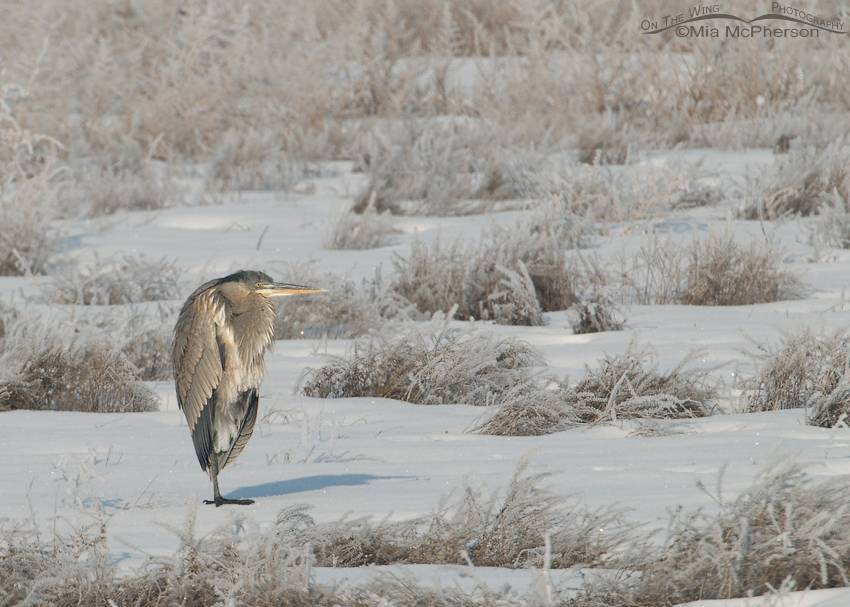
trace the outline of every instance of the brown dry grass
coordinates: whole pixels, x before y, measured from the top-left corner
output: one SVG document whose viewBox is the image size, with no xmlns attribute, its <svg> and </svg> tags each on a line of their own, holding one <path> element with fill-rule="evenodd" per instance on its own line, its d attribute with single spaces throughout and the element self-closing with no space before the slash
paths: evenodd
<svg viewBox="0 0 850 607">
<path fill-rule="evenodd" d="M 156 411 L 159 403 L 151 391 L 137 381 L 135 369 L 118 347 L 106 339 L 91 332 L 78 333 L 55 324 L 32 322 L 18 324 L 0 343 L 0 358 L 3 362 L 4 371 L 0 381 L 0 409 L 28 409 L 53 411 L 114 412 Z"/>
<path fill-rule="evenodd" d="M 728 226 L 724 233 L 712 232 L 702 238 L 695 237 L 690 246 L 670 239 L 652 238 L 646 241 L 634 257 L 621 256 L 619 269 L 621 296 L 625 301 L 635 301 L 643 305 L 660 304 L 705 305 L 750 305 L 799 298 L 804 287 L 796 273 L 785 265 L 782 252 L 772 241 L 756 238 L 744 243 L 735 240 L 733 226 Z"/>
</svg>

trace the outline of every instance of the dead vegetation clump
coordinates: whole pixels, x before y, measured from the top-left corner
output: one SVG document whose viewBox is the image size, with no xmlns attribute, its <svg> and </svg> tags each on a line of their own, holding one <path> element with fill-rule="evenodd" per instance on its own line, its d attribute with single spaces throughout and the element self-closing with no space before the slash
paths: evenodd
<svg viewBox="0 0 850 607">
<path fill-rule="evenodd" d="M 564 497 L 554 495 L 540 484 L 549 474 L 528 474 L 528 455 L 518 465 L 504 494 L 497 490 L 491 492 L 482 486 L 464 486 L 460 500 L 450 503 L 451 494 L 444 497 L 435 512 L 409 521 L 373 523 L 366 519 L 318 525 L 306 535 L 315 556 L 317 566 L 353 567 L 396 564 L 472 564 L 477 567 L 542 568 L 546 559 L 545 537 L 549 539 L 548 567 L 561 569 L 580 564 L 587 566 L 610 566 L 618 561 L 616 550 L 628 537 L 634 526 L 617 522 L 626 510 L 612 507 L 589 511 Z"/>
<path fill-rule="evenodd" d="M 169 261 L 164 257 L 158 260 L 152 260 L 143 255 L 133 257 L 126 255 L 119 258 L 112 257 L 102 260 L 96 256 L 94 262 L 81 271 L 79 263 L 74 263 L 54 277 L 54 281 L 47 289 L 47 294 L 54 303 L 77 305 L 122 305 L 132 303 L 178 299 L 181 295 L 181 276 L 183 272 L 174 261 Z"/>
<path fill-rule="evenodd" d="M 625 319 L 620 318 L 615 306 L 610 297 L 596 295 L 594 298 L 584 300 L 576 303 L 569 309 L 576 314 L 577 318 L 570 323 L 575 334 L 583 334 L 623 330 Z"/>
<path fill-rule="evenodd" d="M 320 398 L 371 397 L 392 398 L 418 404 L 458 404 L 489 405 L 500 401 L 513 389 L 531 381 L 533 365 L 541 362 L 540 355 L 525 343 L 514 340 L 495 340 L 493 336 L 470 329 L 450 329 L 447 320 L 440 314 L 425 326 L 408 331 L 396 340 L 378 337 L 356 343 L 350 360 L 339 358 L 319 369 L 306 370 L 299 387 L 304 395 Z"/>
<path fill-rule="evenodd" d="M 150 390 L 137 381 L 135 370 L 117 345 L 105 336 L 91 331 L 76 332 L 74 327 L 63 326 L 58 323 L 46 323 L 37 319 L 29 322 L 18 321 L 0 343 L 0 359 L 3 363 L 4 374 L 0 379 L 0 409 L 26 409 L 56 411 L 111 412 L 134 412 L 153 411 L 159 409 L 157 399 Z"/>
<path fill-rule="evenodd" d="M 782 156 L 771 173 L 766 174 L 754 184 L 752 194 L 746 201 L 741 213 L 746 220 L 763 218 L 772 220 L 790 215 L 808 216 L 818 214 L 824 205 L 829 204 L 837 195 L 842 200 L 850 200 L 850 146 L 845 138 L 838 138 L 823 148 L 792 144 L 787 154 Z"/>
<path fill-rule="evenodd" d="M 171 355 L 171 347 L 173 336 L 173 329 L 176 322 L 177 308 L 158 307 L 157 313 L 150 313 L 146 310 L 132 311 L 129 320 L 113 328 L 111 334 L 121 333 L 121 351 L 133 368 L 135 377 L 142 381 L 173 381 L 173 373 Z"/>
<path fill-rule="evenodd" d="M 374 209 L 374 205 L 371 201 L 359 215 L 352 212 L 340 213 L 331 220 L 328 232 L 323 244 L 324 248 L 328 250 L 360 250 L 384 247 L 392 245 L 396 235 L 401 233 L 394 229 L 392 217 L 388 210 L 381 213 Z"/>
<path fill-rule="evenodd" d="M 363 519 L 316 524 L 307 513 L 309 505 L 295 505 L 282 510 L 270 532 L 243 516 L 224 523 L 209 533 L 198 536 L 196 529 L 196 504 L 190 500 L 183 524 L 157 523 L 180 540 L 175 553 L 153 559 L 140 571 L 120 575 L 117 568 L 109 566 L 105 540 L 108 517 L 102 505 L 84 495 L 76 482 L 68 482 L 75 503 L 92 523 L 75 526 L 63 518 L 48 541 L 36 522 L 0 521 L 0 590 L 7 602 L 45 604 L 67 607 L 82 604 L 184 604 L 202 607 L 225 604 L 365 607 L 385 605 L 388 599 L 399 604 L 480 606 L 482 594 L 507 606 L 528 604 L 525 599 L 481 588 L 468 595 L 463 590 L 425 587 L 400 568 L 383 574 L 373 571 L 364 582 L 336 587 L 315 582 L 311 567 L 357 567 L 362 565 L 433 563 L 475 567 L 566 568 L 576 565 L 616 567 L 633 541 L 634 524 L 623 522 L 626 510 L 617 506 L 588 510 L 575 498 L 554 495 L 543 483 L 548 473 L 529 474 L 527 458 L 521 460 L 506 489 L 489 490 L 482 483 L 467 482 L 459 499 L 448 493 L 432 513 L 409 521 L 376 523 Z M 544 581 L 538 590 L 557 597 L 557 590 Z"/>
<path fill-rule="evenodd" d="M 384 280 L 378 268 L 373 279 L 363 279 L 360 284 L 343 276 L 329 273 L 320 276 L 307 265 L 290 265 L 285 274 L 287 282 L 327 289 L 326 293 L 308 298 L 295 296 L 284 298 L 278 305 L 274 329 L 276 339 L 350 339 L 372 334 L 379 334 L 391 327 L 393 322 L 421 318 L 408 302 L 398 296 L 389 281 Z"/>
<path fill-rule="evenodd" d="M 757 349 L 756 353 L 747 353 L 752 357 L 757 368 L 755 376 L 745 382 L 743 395 L 745 410 L 750 411 L 768 411 L 803 407 L 808 406 L 813 396 L 831 394 L 841 382 L 848 363 L 848 349 L 850 341 L 844 328 L 827 335 L 817 334 L 809 326 L 803 326 L 793 333 L 782 332 L 783 341 L 775 348 L 768 343 L 753 342 Z"/>
<path fill-rule="evenodd" d="M 61 145 L 50 137 L 34 134 L 24 129 L 16 118 L 13 108 L 27 96 L 26 91 L 3 81 L 2 59 L 0 57 L 0 276 L 21 275 L 28 273 L 42 274 L 54 247 L 49 223 L 56 201 L 57 191 L 65 179 L 65 168 L 59 159 Z"/>
<path fill-rule="evenodd" d="M 754 239 L 745 244 L 735 241 L 733 229 L 729 228 L 722 234 L 711 232 L 703 239 L 695 238 L 690 247 L 669 239 L 661 241 L 654 238 L 642 245 L 636 255 L 621 258 L 619 274 L 622 278 L 623 300 L 633 300 L 642 305 L 663 304 L 706 305 L 750 305 L 797 298 L 801 295 L 802 284 L 796 275 L 785 267 L 781 252 L 769 241 Z"/>
<path fill-rule="evenodd" d="M 757 349 L 755 353 L 747 352 L 753 359 L 757 370 L 754 376 L 743 383 L 742 399 L 745 410 L 749 412 L 778 410 L 803 407 L 812 408 L 808 423 L 828 427 L 833 426 L 840 422 L 842 416 L 850 412 L 850 395 L 845 377 L 849 363 L 850 339 L 845 328 L 826 334 L 818 334 L 810 326 L 801 326 L 795 333 L 782 332 L 783 339 L 776 348 L 767 343 L 753 342 Z"/>
<path fill-rule="evenodd" d="M 631 144 L 631 139 L 628 127 L 621 118 L 607 110 L 598 120 L 594 120 L 581 126 L 578 137 L 578 159 L 580 163 L 594 165 L 623 165 L 627 163 L 629 156 Z"/>
<path fill-rule="evenodd" d="M 827 197 L 819 209 L 818 217 L 814 224 L 810 226 L 809 242 L 816 247 L 820 245 L 843 249 L 850 249 L 850 205 L 847 198 L 843 198 L 835 189 L 831 196 Z"/>
<path fill-rule="evenodd" d="M 771 243 L 752 239 L 748 244 L 735 243 L 730 232 L 723 236 L 713 235 L 702 241 L 698 240 L 694 242 L 691 262 L 687 270 L 687 282 L 683 293 L 678 300 L 686 305 L 747 305 L 792 299 L 799 296 L 801 282 L 783 266 L 782 255 Z"/>
<path fill-rule="evenodd" d="M 160 136 L 145 147 L 137 140 L 125 135 L 82 149 L 73 149 L 69 151 L 68 163 L 71 170 L 70 180 L 59 193 L 58 210 L 64 215 L 79 215 L 89 217 L 108 215 L 121 211 L 148 211 L 172 207 L 180 202 L 179 192 L 173 180 L 172 169 L 167 163 L 153 158 L 161 140 Z"/>
<path fill-rule="evenodd" d="M 304 175 L 303 165 L 290 157 L 283 144 L 272 131 L 259 132 L 251 125 L 245 131 L 232 128 L 225 132 L 212 153 L 210 172 L 207 181 L 207 188 L 215 190 L 275 190 L 287 192 L 293 189 Z"/>
<path fill-rule="evenodd" d="M 586 596 L 576 604 L 585 607 L 616 603 L 640 606 L 676 605 L 692 601 L 717 600 L 795 590 L 842 587 L 850 585 L 847 573 L 850 559 L 850 513 L 846 506 L 850 490 L 849 477 L 832 477 L 827 481 L 816 484 L 802 465 L 795 463 L 793 453 L 773 459 L 760 473 L 749 488 L 732 501 L 724 500 L 721 490 L 722 471 L 714 499 L 718 504 L 717 513 L 672 511 L 665 542 L 658 554 L 641 569 L 640 578 L 629 581 L 609 579 L 590 584 Z"/>
<path fill-rule="evenodd" d="M 120 574 L 109 563 L 106 541 L 107 514 L 101 501 L 91 499 L 91 483 L 85 483 L 86 468 L 68 476 L 64 462 L 60 469 L 76 507 L 88 517 L 76 525 L 63 517 L 49 534 L 34 521 L 0 521 L 0 589 L 6 602 L 71 606 L 83 604 L 189 604 L 202 607 L 224 604 L 375 607 L 388 603 L 427 605 L 484 605 L 570 604 L 578 607 L 674 605 L 697 600 L 740 598 L 794 590 L 849 586 L 847 571 L 850 560 L 850 514 L 845 506 L 850 496 L 850 478 L 832 476 L 817 484 L 791 453 L 774 459 L 757 474 L 752 484 L 730 502 L 722 493 L 722 469 L 714 495 L 698 481 L 697 485 L 717 504 L 709 509 L 671 511 L 669 524 L 659 546 L 626 521 L 627 509 L 616 506 L 589 510 L 578 500 L 555 495 L 542 483 L 547 473 L 528 474 L 528 456 L 520 461 L 504 493 L 467 480 L 459 500 L 447 495 L 432 513 L 407 521 L 374 523 L 366 518 L 318 524 L 307 514 L 310 505 L 293 505 L 281 511 L 272 530 L 263 529 L 249 518 L 238 517 L 199 537 L 196 530 L 196 503 L 190 499 L 183 524 L 157 523 L 180 540 L 176 552 L 150 561 L 141 571 Z M 468 595 L 462 591 L 424 587 L 402 569 L 368 575 L 369 581 L 340 587 L 315 583 L 310 567 L 351 567 L 416 563 L 466 565 L 465 573 L 474 576 L 476 566 L 537 568 L 540 583 L 525 596 L 489 592 L 483 585 Z M 577 592 L 550 584 L 547 571 L 576 566 L 595 569 Z"/>
<path fill-rule="evenodd" d="M 353 208 L 356 213 L 362 212 L 371 204 L 380 213 L 389 210 L 392 214 L 447 216 L 477 214 L 493 210 L 496 201 L 532 198 L 537 192 L 534 167 L 540 163 L 532 150 L 512 150 L 505 147 L 511 134 L 494 132 L 473 120 L 442 120 L 406 120 L 402 128 L 390 128 L 383 132 L 374 130 L 362 138 L 359 166 L 369 177 L 368 187 L 359 195 Z"/>
<path fill-rule="evenodd" d="M 528 388 L 515 390 L 503 400 L 494 414 L 478 426 L 477 431 L 486 434 L 509 436 L 528 436 L 550 434 L 583 424 L 642 419 L 684 419 L 704 416 L 710 413 L 716 389 L 707 382 L 710 369 L 684 369 L 699 353 L 692 353 L 667 374 L 658 373 L 654 354 L 648 348 L 638 351 L 634 340 L 625 354 L 605 357 L 599 363 L 598 369 L 592 371 L 588 366 L 586 378 L 574 386 L 565 381 L 553 380 L 538 383 Z"/>
<path fill-rule="evenodd" d="M 395 269 L 394 290 L 423 313 L 445 312 L 456 305 L 456 318 L 491 320 L 499 324 L 534 326 L 543 325 L 543 312 L 563 310 L 580 300 L 580 291 L 589 289 L 588 283 L 601 278 L 600 274 L 585 273 L 569 252 L 586 244 L 588 227 L 576 218 L 556 212 L 552 205 L 545 205 L 538 213 L 508 228 L 492 227 L 477 244 L 466 243 L 460 238 L 448 246 L 443 246 L 438 237 L 430 248 L 415 238 L 411 244 L 411 254 L 407 259 L 397 256 L 394 260 Z"/>
</svg>

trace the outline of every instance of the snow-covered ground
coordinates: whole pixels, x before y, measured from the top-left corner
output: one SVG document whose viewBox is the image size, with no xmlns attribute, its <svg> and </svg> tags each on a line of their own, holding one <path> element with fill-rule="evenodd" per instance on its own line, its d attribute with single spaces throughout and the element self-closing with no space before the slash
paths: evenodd
<svg viewBox="0 0 850 607">
<path fill-rule="evenodd" d="M 592 509 L 614 503 L 630 508 L 629 521 L 643 523 L 647 531 L 665 526 L 668 508 L 714 508 L 715 503 L 696 483 L 712 488 L 725 464 L 724 496 L 740 494 L 774 455 L 795 451 L 816 479 L 850 473 L 850 438 L 846 430 L 806 427 L 804 410 L 751 414 L 737 413 L 736 373 L 752 373 L 752 361 L 739 350 L 754 348 L 748 338 L 775 343 L 801 322 L 829 330 L 850 324 L 850 310 L 843 298 L 850 281 L 850 252 L 834 250 L 814 261 L 802 220 L 772 225 L 739 221 L 735 231 L 757 235 L 768 229 L 786 249 L 786 260 L 806 284 L 805 299 L 741 307 L 635 306 L 626 310 L 624 331 L 574 336 L 565 312 L 546 314 L 546 327 L 481 326 L 483 330 L 523 339 L 544 353 L 551 373 L 577 380 L 605 354 L 623 354 L 634 336 L 657 351 L 660 371 L 670 370 L 695 348 L 703 351 L 693 365 L 719 368 L 713 374 L 725 381 L 720 403 L 725 412 L 708 418 L 668 423 L 671 436 L 633 437 L 630 423 L 602 425 L 539 437 L 495 437 L 468 432 L 488 410 L 468 405 L 420 406 L 391 400 L 362 398 L 319 400 L 296 395 L 294 389 L 304 368 L 320 366 L 327 355 L 344 355 L 351 341 L 279 341 L 267 362 L 258 427 L 243 454 L 219 477 L 225 497 L 256 499 L 253 507 L 198 507 L 197 534 L 208 533 L 237 513 L 250 516 L 261 526 L 272 526 L 281 508 L 306 503 L 317 523 L 362 516 L 401 521 L 436 509 L 441 497 L 468 484 L 492 491 L 506 486 L 519 461 L 528 453 L 533 471 L 552 473 L 547 481 L 553 493 L 573 496 Z M 160 412 L 137 414 L 93 414 L 21 411 L 0 413 L 0 456 L 4 465 L 0 487 L 0 518 L 33 519 L 47 531 L 87 522 L 97 501 L 104 511 L 110 563 L 129 572 L 151 556 L 173 554 L 180 539 L 158 523 L 177 524 L 193 502 L 212 497 L 210 481 L 199 468 L 184 417 L 177 409 L 171 383 L 151 384 L 161 401 Z M 396 245 L 365 251 L 328 251 L 321 248 L 331 217 L 351 204 L 345 196 L 362 184 L 344 163 L 304 193 L 243 193 L 219 205 L 123 214 L 60 226 L 66 236 L 60 255 L 85 260 L 121 253 L 174 260 L 196 278 L 186 293 L 205 280 L 239 269 L 262 269 L 280 279 L 290 263 L 309 263 L 319 272 L 347 273 L 351 278 L 373 277 L 377 267 L 390 274 L 394 252 L 406 257 L 414 231 L 425 242 L 464 235 L 474 239 L 493 222 L 511 225 L 520 212 L 457 218 L 397 218 Z M 726 228 L 730 208 L 723 206 L 679 211 L 662 220 L 645 221 L 626 233 L 614 225 L 594 245 L 600 255 L 637 247 L 649 229 L 677 234 Z M 505 586 L 522 594 L 538 572 L 416 566 L 408 568 L 424 584 Z M 699 163 L 707 175 L 732 181 L 773 161 L 769 150 L 743 153 L 694 152 L 666 154 L 679 162 Z M 850 590 L 832 590 L 700 604 L 705 605 L 833 606 L 850 604 Z M 1 278 L 0 296 L 7 299 L 17 292 L 37 293 L 47 279 Z M 316 581 L 354 584 L 376 570 L 313 570 Z M 577 588 L 581 571 L 551 571 L 553 584 Z"/>
</svg>

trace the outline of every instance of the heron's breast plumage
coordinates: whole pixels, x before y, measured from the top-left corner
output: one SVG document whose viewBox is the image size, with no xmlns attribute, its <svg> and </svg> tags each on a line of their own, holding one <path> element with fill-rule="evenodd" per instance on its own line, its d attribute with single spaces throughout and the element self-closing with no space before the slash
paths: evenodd
<svg viewBox="0 0 850 607">
<path fill-rule="evenodd" d="M 260 295 L 256 295 L 259 300 L 245 312 L 222 305 L 214 313 L 218 341 L 221 345 L 223 370 L 220 383 L 216 391 L 217 408 L 215 421 L 216 433 L 216 450 L 227 451 L 236 439 L 246 412 L 243 408 L 245 401 L 239 397 L 246 391 L 259 388 L 265 373 L 264 355 L 273 343 L 273 326 L 275 315 L 274 307 L 268 299 Z"/>
</svg>

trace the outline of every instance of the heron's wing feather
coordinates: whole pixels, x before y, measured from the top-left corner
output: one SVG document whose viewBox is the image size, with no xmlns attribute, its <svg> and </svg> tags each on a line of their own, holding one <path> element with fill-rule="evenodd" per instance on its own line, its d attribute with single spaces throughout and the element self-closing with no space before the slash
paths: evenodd
<svg viewBox="0 0 850 607">
<path fill-rule="evenodd" d="M 242 393 L 239 398 L 246 406 L 245 414 L 239 429 L 238 435 L 230 451 L 219 456 L 219 468 L 222 469 L 229 463 L 236 459 L 243 449 L 252 435 L 258 412 L 258 405 L 259 397 L 256 389 L 251 389 Z"/>
<path fill-rule="evenodd" d="M 226 311 L 223 302 L 210 291 L 188 301 L 181 312 L 176 325 L 173 352 L 174 373 L 178 403 L 187 420 L 199 460 L 203 469 L 207 468 L 212 447 L 213 425 L 215 410 L 215 392 L 221 381 L 224 364 L 221 347 L 217 336 L 216 325 L 224 324 Z"/>
<path fill-rule="evenodd" d="M 202 409 L 197 419 L 191 434 L 197 456 L 202 469 L 206 471 L 209 467 L 211 474 L 210 459 L 213 453 L 213 436 L 215 405 L 216 394 L 214 390 L 206 405 Z"/>
</svg>

